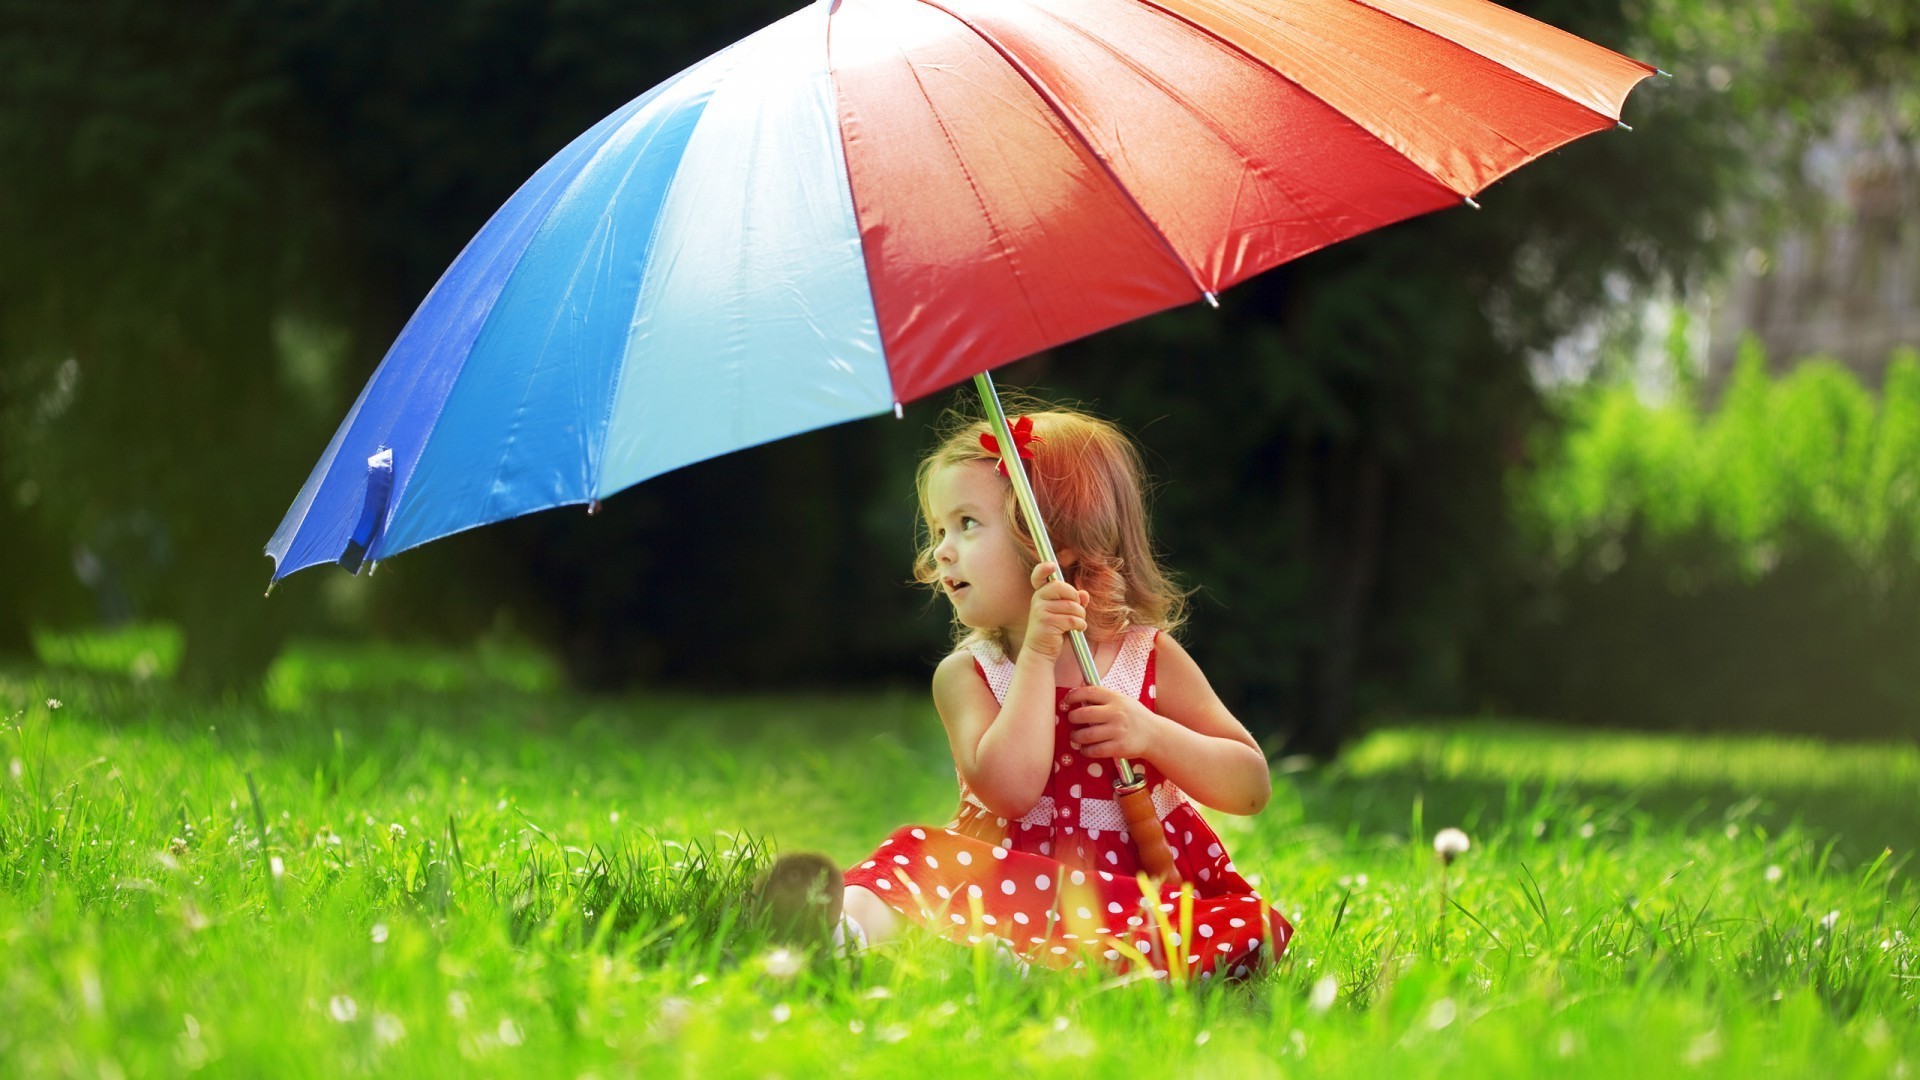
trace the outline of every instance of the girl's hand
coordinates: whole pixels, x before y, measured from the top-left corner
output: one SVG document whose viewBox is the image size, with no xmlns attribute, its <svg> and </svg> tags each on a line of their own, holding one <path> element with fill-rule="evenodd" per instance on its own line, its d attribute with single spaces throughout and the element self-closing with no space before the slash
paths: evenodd
<svg viewBox="0 0 1920 1080">
<path fill-rule="evenodd" d="M 1048 581 L 1055 569 L 1055 563 L 1043 562 L 1036 565 L 1031 576 L 1031 583 L 1035 591 L 1030 604 L 1029 624 L 1021 648 L 1051 659 L 1059 658 L 1067 632 L 1087 629 L 1086 610 L 1089 594 L 1075 589 L 1064 581 Z"/>
<path fill-rule="evenodd" d="M 1096 758 L 1154 759 L 1158 754 L 1162 729 L 1170 721 L 1148 709 L 1138 701 L 1105 687 L 1081 686 L 1070 691 L 1063 699 L 1069 722 L 1076 726 L 1070 738 L 1073 745 L 1085 755 Z"/>
</svg>

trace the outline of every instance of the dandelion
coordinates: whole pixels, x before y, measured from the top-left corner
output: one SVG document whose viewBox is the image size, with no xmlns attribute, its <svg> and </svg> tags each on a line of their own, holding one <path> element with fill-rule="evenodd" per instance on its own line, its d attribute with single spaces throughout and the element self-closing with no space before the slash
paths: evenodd
<svg viewBox="0 0 1920 1080">
<path fill-rule="evenodd" d="M 686 997 L 670 996 L 661 1000 L 654 1010 L 653 1031 L 657 1037 L 665 1039 L 675 1037 L 685 1025 L 692 1014 L 692 1004 Z"/>
<path fill-rule="evenodd" d="M 53 711 L 57 711 L 63 707 L 63 702 L 55 698 L 48 698 L 45 703 L 48 710 Z"/>
<path fill-rule="evenodd" d="M 1315 1013 L 1323 1013 L 1332 1007 L 1337 997 L 1338 983 L 1335 977 L 1328 975 L 1317 980 L 1311 988 L 1308 1004 L 1311 1011 Z"/>
<path fill-rule="evenodd" d="M 1441 881 L 1439 915 L 1436 934 L 1444 940 L 1448 900 L 1448 872 L 1451 862 L 1459 855 L 1470 849 L 1470 839 L 1461 829 L 1449 827 L 1438 830 L 1433 841 L 1434 851 L 1441 864 Z"/>
<path fill-rule="evenodd" d="M 383 1045 L 393 1045 L 405 1037 L 405 1028 L 403 1023 L 397 1016 L 386 1013 L 376 1013 L 373 1022 L 373 1029 L 376 1040 Z"/>
<path fill-rule="evenodd" d="M 188 843 L 184 838 L 178 837 L 170 838 L 168 850 L 174 857 L 184 857 L 188 851 Z"/>
<path fill-rule="evenodd" d="M 795 951 L 785 948 L 777 948 L 768 953 L 763 960 L 763 968 L 768 975 L 780 979 L 790 979 L 798 973 L 802 966 L 802 959 Z"/>
<path fill-rule="evenodd" d="M 405 840 L 407 833 L 405 827 L 399 823 L 395 822 L 390 824 L 388 830 L 390 836 L 394 841 Z"/>
</svg>

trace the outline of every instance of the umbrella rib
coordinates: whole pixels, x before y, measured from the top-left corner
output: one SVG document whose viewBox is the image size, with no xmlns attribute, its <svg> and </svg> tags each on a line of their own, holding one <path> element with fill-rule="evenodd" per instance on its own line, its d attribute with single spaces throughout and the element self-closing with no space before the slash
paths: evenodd
<svg viewBox="0 0 1920 1080">
<path fill-rule="evenodd" d="M 1607 126 L 1620 123 L 1620 116 L 1596 109 L 1589 103 L 1502 58 L 1465 43 L 1437 29 L 1422 24 L 1399 12 L 1391 10 L 1372 0 L 1352 0 L 1357 4 L 1474 55 L 1480 56 L 1518 76 L 1574 103 L 1608 122 Z M 1578 36 L 1549 23 L 1526 16 L 1520 16 L 1543 28 L 1565 42 L 1610 53 L 1646 70 L 1642 78 L 1658 73 L 1659 69 Z M 1628 88 L 1638 84 L 1637 78 Z M 1620 104 L 1624 104 L 1624 92 Z"/>
<path fill-rule="evenodd" d="M 1607 121 L 1601 128 L 1618 122 L 1618 118 L 1599 113 L 1585 103 L 1519 70 L 1497 57 L 1490 56 L 1366 0 L 1353 0 L 1357 4 L 1414 30 L 1503 68 L 1514 77 L 1535 85 Z M 1323 97 L 1292 76 L 1275 68 L 1232 39 L 1157 0 L 1138 0 L 1144 5 L 1175 19 L 1246 58 L 1250 62 L 1273 73 L 1329 107 L 1340 111 Z M 1484 190 L 1524 161 L 1487 178 L 1486 182 L 1464 190 L 1444 181 L 1402 149 L 1364 125 L 1357 125 L 1370 137 L 1381 144 L 1442 186 L 1450 189 L 1474 206 L 1470 196 Z M 1528 152 L 1525 161 L 1533 160 L 1557 147 L 1545 147 L 1537 153 L 1500 133 L 1501 140 Z"/>
<path fill-rule="evenodd" d="M 1065 106 L 1045 83 L 1024 63 L 990 33 L 937 0 L 919 1 L 946 14 L 971 31 L 998 54 L 1035 92 L 1059 120 L 1076 142 L 1091 156 L 1112 184 L 1187 276 L 1202 298 L 1214 303 L 1214 292 L 1203 282 L 1195 268 L 1179 252 L 1173 243 L 1115 171 L 1111 164 L 1073 120 Z"/>
<path fill-rule="evenodd" d="M 1240 44 L 1209 27 L 1155 0 L 1138 0 L 1142 4 L 1184 24 L 1234 52 L 1261 69 L 1272 73 L 1345 118 L 1367 136 L 1380 144 L 1441 186 L 1447 188 L 1464 197 L 1473 193 L 1460 191 L 1433 174 L 1431 170 L 1414 160 L 1407 152 L 1351 118 L 1347 114 L 1292 76 L 1279 70 L 1257 56 Z"/>
</svg>

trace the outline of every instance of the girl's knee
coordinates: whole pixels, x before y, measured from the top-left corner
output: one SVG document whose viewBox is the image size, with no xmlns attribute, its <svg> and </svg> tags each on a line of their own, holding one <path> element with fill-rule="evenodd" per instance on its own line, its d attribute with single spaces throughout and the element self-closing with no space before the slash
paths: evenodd
<svg viewBox="0 0 1920 1080">
<path fill-rule="evenodd" d="M 843 910 L 847 916 L 860 925 L 870 943 L 876 943 L 891 936 L 898 926 L 899 916 L 873 892 L 862 886 L 846 886 L 843 895 Z"/>
</svg>

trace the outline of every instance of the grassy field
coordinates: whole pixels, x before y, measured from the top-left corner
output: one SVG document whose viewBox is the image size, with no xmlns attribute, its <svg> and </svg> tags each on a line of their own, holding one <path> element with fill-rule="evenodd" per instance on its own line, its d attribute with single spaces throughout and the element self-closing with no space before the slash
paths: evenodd
<svg viewBox="0 0 1920 1080">
<path fill-rule="evenodd" d="M 858 970 L 793 964 L 738 919 L 740 897 L 772 851 L 816 847 L 851 863 L 900 822 L 944 822 L 954 794 L 943 738 L 924 695 L 782 698 L 568 697 L 539 658 L 497 649 L 458 655 L 304 648 L 281 662 L 259 703 L 192 699 L 166 680 L 178 645 L 138 636 L 105 644 L 42 641 L 43 666 L 0 672 L 0 1076 L 646 1075 L 1149 1075 L 1710 1075 L 1907 1076 L 1917 1053 L 1915 920 L 1920 894 L 1906 873 L 1920 830 L 1920 754 L 1912 747 L 1626 735 L 1471 722 L 1384 728 L 1332 763 L 1280 762 L 1272 805 L 1257 819 L 1214 818 L 1240 866 L 1299 928 L 1289 958 L 1249 986 L 1163 987 L 1081 973 L 1021 975 L 987 953 L 912 938 L 869 954 Z M 1429 843 L 1442 826 L 1466 829 L 1473 849 L 1443 872 Z"/>
</svg>

